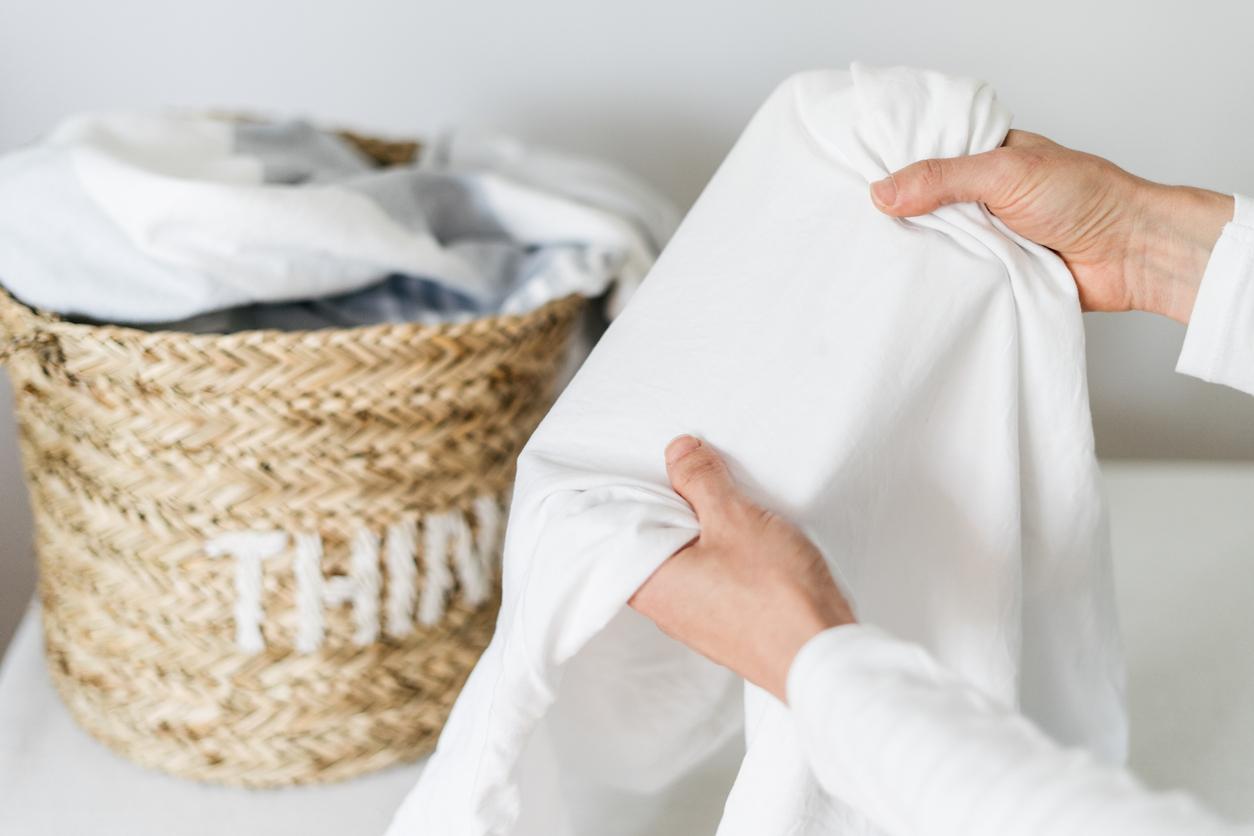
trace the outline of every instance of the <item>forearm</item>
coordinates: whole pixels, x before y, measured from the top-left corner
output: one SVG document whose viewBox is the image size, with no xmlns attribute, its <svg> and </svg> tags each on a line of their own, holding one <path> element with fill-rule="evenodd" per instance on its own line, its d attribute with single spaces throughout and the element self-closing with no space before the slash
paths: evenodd
<svg viewBox="0 0 1254 836">
<path fill-rule="evenodd" d="M 1083 753 L 1061 749 L 1024 719 L 995 704 L 938 664 L 920 648 L 888 637 L 873 628 L 856 625 L 823 632 L 801 649 L 788 678 L 788 697 L 812 770 L 825 789 L 852 804 L 891 833 L 903 836 L 1121 836 L 1204 836 L 1235 833 L 1182 798 L 1150 794 L 1122 771 L 1102 766 Z"/>
</svg>

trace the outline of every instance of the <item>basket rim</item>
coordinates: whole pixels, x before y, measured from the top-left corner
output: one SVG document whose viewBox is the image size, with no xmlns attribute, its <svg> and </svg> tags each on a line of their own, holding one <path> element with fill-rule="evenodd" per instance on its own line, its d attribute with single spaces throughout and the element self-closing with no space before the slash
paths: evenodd
<svg viewBox="0 0 1254 836">
<path fill-rule="evenodd" d="M 330 342 L 350 335 L 356 339 L 401 335 L 411 338 L 456 338 L 465 334 L 515 328 L 556 315 L 588 298 L 572 292 L 525 312 L 507 314 L 495 313 L 460 321 L 433 323 L 406 322 L 398 323 L 389 322 L 342 327 L 334 326 L 316 329 L 251 329 L 222 333 L 195 333 L 166 328 L 150 330 L 124 324 L 79 322 L 67 319 L 58 314 L 26 304 L 0 284 L 0 312 L 5 308 L 31 322 L 31 330 L 68 338 L 110 339 L 128 343 L 167 342 L 175 338 L 189 345 L 220 348 L 264 341 L 271 344 L 284 341 L 297 343 Z"/>
</svg>

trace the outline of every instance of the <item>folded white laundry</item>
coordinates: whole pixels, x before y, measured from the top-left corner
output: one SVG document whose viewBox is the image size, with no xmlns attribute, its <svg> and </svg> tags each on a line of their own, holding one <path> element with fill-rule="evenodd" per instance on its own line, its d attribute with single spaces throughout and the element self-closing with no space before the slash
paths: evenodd
<svg viewBox="0 0 1254 836">
<path fill-rule="evenodd" d="M 860 812 L 824 794 L 808 772 L 785 706 L 668 639 L 624 603 L 657 566 L 699 530 L 690 510 L 667 486 L 661 451 L 681 431 L 701 435 L 728 456 L 736 476 L 757 499 L 802 524 L 821 546 L 863 620 L 925 647 L 995 699 L 1015 704 L 1056 738 L 1119 760 L 1125 747 L 1121 668 L 1105 524 L 1088 411 L 1080 314 L 1073 281 L 1057 256 L 1008 232 L 977 205 L 954 206 L 914 221 L 889 220 L 871 206 L 866 184 L 915 159 L 986 151 L 1002 143 L 1010 118 L 985 84 L 907 69 L 875 70 L 854 64 L 851 70 L 803 73 L 781 85 L 757 113 L 623 315 L 614 323 L 522 454 L 505 552 L 504 601 L 495 637 L 457 702 L 434 757 L 388 831 L 394 835 L 658 833 L 684 779 L 744 730 L 746 751 L 720 819 L 686 831 L 751 836 L 874 833 Z"/>
<path fill-rule="evenodd" d="M 194 114 L 113 113 L 78 116 L 65 122 L 43 141 L 0 159 L 0 282 L 23 301 L 55 312 L 106 321 L 164 323 L 231 309 L 228 316 L 186 323 L 190 330 L 337 325 L 342 307 L 349 325 L 396 318 L 437 319 L 496 312 L 521 313 L 567 293 L 598 295 L 614 284 L 611 312 L 623 306 L 678 220 L 669 203 L 635 178 L 603 164 L 530 148 L 513 140 L 456 133 L 425 149 L 416 164 L 379 170 L 342 138 L 299 121 L 272 125 L 232 122 Z M 237 309 L 243 306 L 339 296 L 358 290 L 366 295 L 337 301 L 336 307 Z"/>
</svg>

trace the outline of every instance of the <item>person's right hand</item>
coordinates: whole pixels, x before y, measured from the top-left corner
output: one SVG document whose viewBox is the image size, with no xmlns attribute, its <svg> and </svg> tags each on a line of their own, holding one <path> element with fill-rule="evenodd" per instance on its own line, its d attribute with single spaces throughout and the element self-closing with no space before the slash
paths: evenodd
<svg viewBox="0 0 1254 836">
<path fill-rule="evenodd" d="M 1212 248 L 1233 212 L 1233 197 L 1198 189 L 1164 186 L 1134 176 L 1101 158 L 1069 149 L 1038 135 L 1011 130 L 1001 148 L 972 156 L 919 161 L 872 185 L 872 200 L 881 211 L 900 218 L 925 214 L 949 203 L 980 202 L 1019 235 L 1058 252 L 1075 278 L 1082 308 L 1095 311 L 1143 310 L 1187 322 Z"/>
<path fill-rule="evenodd" d="M 671 441 L 665 452 L 667 471 L 675 491 L 691 505 L 700 523 L 700 535 L 665 561 L 629 600 L 631 606 L 654 621 L 664 632 L 715 662 L 725 666 L 784 701 L 787 675 L 798 650 L 813 636 L 826 629 L 854 622 L 853 611 L 836 583 L 820 550 L 801 530 L 783 518 L 751 502 L 735 484 L 723 458 L 707 444 L 687 434 Z"/>
</svg>

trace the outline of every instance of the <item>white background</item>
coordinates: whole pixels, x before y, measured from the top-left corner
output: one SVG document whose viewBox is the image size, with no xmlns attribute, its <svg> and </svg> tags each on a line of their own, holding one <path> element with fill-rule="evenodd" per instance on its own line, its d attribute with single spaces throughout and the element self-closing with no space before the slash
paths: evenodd
<svg viewBox="0 0 1254 836">
<path fill-rule="evenodd" d="M 795 70 L 864 61 L 921 65 L 986 78 L 1016 115 L 1016 125 L 1113 159 L 1138 174 L 1162 180 L 1254 194 L 1254 4 L 1235 0 L 1049 0 L 1029 3 L 1010 0 L 695 0 L 480 2 L 404 2 L 397 0 L 220 0 L 192 3 L 170 0 L 0 0 L 0 151 L 31 140 L 67 114 L 83 109 L 167 105 L 212 106 L 321 117 L 396 133 L 421 135 L 454 123 L 498 128 L 551 144 L 612 158 L 644 174 L 685 206 L 694 198 L 752 111 L 774 84 Z M 1172 374 L 1183 329 L 1145 316 L 1089 316 L 1091 386 L 1099 448 L 1106 457 L 1254 458 L 1254 400 Z M 0 647 L 29 593 L 33 576 L 29 531 L 6 390 L 0 408 Z"/>
</svg>

